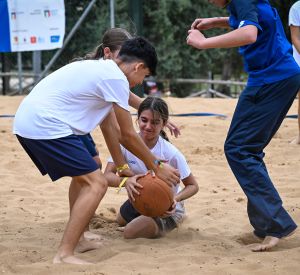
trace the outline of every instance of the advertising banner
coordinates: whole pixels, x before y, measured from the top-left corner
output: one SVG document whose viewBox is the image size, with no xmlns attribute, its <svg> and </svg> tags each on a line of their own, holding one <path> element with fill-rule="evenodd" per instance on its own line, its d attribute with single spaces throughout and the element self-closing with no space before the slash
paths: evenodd
<svg viewBox="0 0 300 275">
<path fill-rule="evenodd" d="M 62 47 L 65 30 L 65 15 L 64 0 L 0 0 L 0 52 L 14 52 L 25 51 L 48 50 Z"/>
</svg>

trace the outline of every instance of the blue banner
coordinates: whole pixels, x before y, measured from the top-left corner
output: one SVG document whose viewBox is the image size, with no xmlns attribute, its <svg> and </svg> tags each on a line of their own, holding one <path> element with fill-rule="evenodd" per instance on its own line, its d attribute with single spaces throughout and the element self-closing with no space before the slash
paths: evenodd
<svg viewBox="0 0 300 275">
<path fill-rule="evenodd" d="M 10 36 L 9 27 L 9 16 L 8 9 L 7 0 L 0 0 L 0 52 L 11 52 Z"/>
</svg>

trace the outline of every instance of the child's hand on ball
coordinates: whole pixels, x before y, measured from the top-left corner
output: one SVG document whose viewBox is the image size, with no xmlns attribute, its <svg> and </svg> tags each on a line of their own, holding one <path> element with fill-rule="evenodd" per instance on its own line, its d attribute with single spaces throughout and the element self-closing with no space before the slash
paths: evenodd
<svg viewBox="0 0 300 275">
<path fill-rule="evenodd" d="M 138 192 L 137 188 L 142 188 L 144 187 L 137 182 L 137 181 L 140 177 L 145 176 L 142 174 L 138 174 L 140 175 L 136 175 L 129 178 L 128 179 L 126 182 L 125 188 L 126 188 L 128 196 L 130 201 L 135 201 L 133 194 L 140 195 L 139 190 Z"/>
<path fill-rule="evenodd" d="M 175 213 L 176 205 L 177 202 L 176 199 L 173 199 L 173 203 L 170 209 L 164 213 L 161 217 L 164 218 L 170 216 Z"/>
</svg>

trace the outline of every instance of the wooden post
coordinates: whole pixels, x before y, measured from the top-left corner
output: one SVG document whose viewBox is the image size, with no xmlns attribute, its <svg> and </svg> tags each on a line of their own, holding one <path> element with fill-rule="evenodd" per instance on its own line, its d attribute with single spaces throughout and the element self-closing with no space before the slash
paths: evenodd
<svg viewBox="0 0 300 275">
<path fill-rule="evenodd" d="M 9 92 L 10 88 L 10 76 L 2 76 L 2 91 L 3 95 L 5 95 Z M 5 53 L 1 53 L 1 54 L 2 72 L 4 73 L 9 71 L 9 65 L 7 55 L 6 57 Z"/>
<path fill-rule="evenodd" d="M 137 31 L 137 35 L 143 36 L 143 0 L 128 0 L 129 15 L 133 22 L 135 26 Z M 135 86 L 133 90 L 131 91 L 140 97 L 142 97 L 144 96 L 144 92 L 143 85 Z"/>
</svg>

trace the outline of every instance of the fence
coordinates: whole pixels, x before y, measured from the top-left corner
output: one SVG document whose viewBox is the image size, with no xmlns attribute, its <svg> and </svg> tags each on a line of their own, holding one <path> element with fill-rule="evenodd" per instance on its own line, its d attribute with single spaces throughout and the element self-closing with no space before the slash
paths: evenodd
<svg viewBox="0 0 300 275">
<path fill-rule="evenodd" d="M 192 92 L 186 97 L 195 97 L 199 96 L 208 97 L 214 97 L 227 98 L 238 97 L 241 92 L 246 85 L 248 83 L 240 81 L 224 80 L 217 80 L 209 78 L 210 79 L 179 79 L 167 80 L 170 82 L 176 83 L 195 84 L 205 84 L 205 88 L 201 85 L 201 89 L 197 91 Z M 231 92 L 228 94 L 223 93 L 219 91 L 215 87 L 215 85 L 220 85 L 224 86 L 229 87 Z"/>
<path fill-rule="evenodd" d="M 90 48 L 90 44 L 85 41 L 96 41 L 101 35 L 89 31 L 88 25 L 95 22 L 99 22 L 99 33 L 104 32 L 110 22 L 110 27 L 114 26 L 114 18 L 112 12 L 108 11 L 108 5 L 103 6 L 105 1 L 86 0 L 84 5 L 80 5 L 72 6 L 73 13 L 67 17 L 66 26 L 67 34 L 62 48 L 53 53 L 53 51 L 33 52 L 15 53 L 1 54 L 0 93 L 7 95 L 25 94 L 29 93 L 33 85 L 45 76 L 49 71 L 57 68 L 65 64 L 70 60 L 78 55 L 77 48 L 73 45 L 77 43 L 83 44 L 86 42 L 86 48 Z M 238 96 L 243 87 L 247 83 L 239 81 L 221 80 L 212 79 L 210 75 L 207 79 L 173 79 L 163 80 L 167 90 L 176 95 L 181 97 L 190 96 L 221 97 L 225 98 Z M 191 88 L 184 88 L 184 93 L 176 93 L 176 84 L 179 91 L 183 85 Z M 229 93 L 224 93 L 222 87 L 229 87 Z M 98 15 L 97 20 L 93 19 L 96 13 L 102 14 L 102 17 Z M 43 68 L 40 67 L 41 59 L 46 66 Z M 129 28 L 125 22 L 125 26 L 119 25 L 121 27 Z M 110 5 L 110 11 L 114 8 Z M 68 43 L 68 49 L 65 48 Z M 92 8 L 93 12 L 89 13 Z M 106 18 L 102 18 L 105 14 Z M 111 4 L 114 2 L 110 1 Z"/>
</svg>

